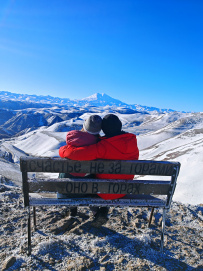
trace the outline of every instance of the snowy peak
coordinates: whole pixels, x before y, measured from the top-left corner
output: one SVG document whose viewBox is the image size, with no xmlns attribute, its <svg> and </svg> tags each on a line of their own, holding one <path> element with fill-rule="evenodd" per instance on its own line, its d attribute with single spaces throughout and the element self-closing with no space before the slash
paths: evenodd
<svg viewBox="0 0 203 271">
<path fill-rule="evenodd" d="M 111 97 L 103 93 L 102 94 L 98 93 L 96 93 L 86 98 L 81 99 L 84 100 L 90 100 L 88 101 L 96 100 L 100 100 L 104 97 L 102 96 L 107 96 L 111 98 Z"/>
<path fill-rule="evenodd" d="M 104 93 L 99 94 L 101 93 L 96 93 L 86 98 L 81 99 L 84 100 L 90 100 L 88 101 L 95 100 L 116 100 L 114 99 L 108 95 Z"/>
<path fill-rule="evenodd" d="M 124 103 L 117 99 L 115 99 L 104 93 L 100 94 L 101 93 L 96 93 L 86 98 L 81 99 L 77 100 L 76 100 L 78 104 L 85 103 L 86 106 L 119 106 L 128 106 L 128 105 Z"/>
</svg>

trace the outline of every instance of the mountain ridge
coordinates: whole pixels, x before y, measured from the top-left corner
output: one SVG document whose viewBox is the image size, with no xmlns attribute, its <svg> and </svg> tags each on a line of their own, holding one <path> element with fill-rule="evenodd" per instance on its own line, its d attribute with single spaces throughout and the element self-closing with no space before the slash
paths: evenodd
<svg viewBox="0 0 203 271">
<path fill-rule="evenodd" d="M 136 104 L 128 104 L 123 102 L 118 99 L 113 98 L 110 96 L 104 93 L 95 93 L 92 95 L 85 98 L 79 99 L 70 100 L 69 98 L 65 98 L 53 97 L 49 95 L 45 96 L 41 95 L 37 95 L 21 94 L 13 93 L 6 91 L 0 91 L 0 96 L 1 108 L 5 108 L 12 109 L 7 106 L 8 107 L 3 107 L 1 106 L 6 106 L 6 102 L 10 101 L 15 102 L 17 101 L 24 102 L 27 109 L 28 108 L 28 106 L 34 107 L 34 102 L 38 108 L 39 104 L 43 104 L 43 107 L 51 105 L 68 106 L 108 106 L 121 107 L 125 107 L 139 111 L 144 112 L 154 111 L 166 113 L 167 112 L 173 112 L 177 110 L 169 109 L 162 109 L 155 107 L 144 106 Z"/>
</svg>

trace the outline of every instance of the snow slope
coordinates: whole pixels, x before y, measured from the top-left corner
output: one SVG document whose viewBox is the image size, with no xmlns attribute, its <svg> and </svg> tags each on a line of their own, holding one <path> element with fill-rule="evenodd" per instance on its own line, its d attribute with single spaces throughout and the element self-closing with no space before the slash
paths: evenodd
<svg viewBox="0 0 203 271">
<path fill-rule="evenodd" d="M 0 269 L 5 270 L 121 270 L 202 270 L 202 222 L 203 184 L 202 180 L 203 172 L 203 113 L 164 112 L 158 110 L 146 112 L 142 106 L 139 113 L 135 108 L 106 105 L 101 107 L 87 105 L 78 107 L 68 107 L 52 106 L 52 97 L 37 96 L 35 102 L 38 101 L 38 107 L 29 109 L 23 104 L 18 104 L 13 96 L 13 107 L 23 106 L 23 110 L 11 110 L 5 109 L 0 111 L 0 124 L 7 122 L 8 133 L 6 133 L 6 126 L 1 126 L 2 138 L 0 142 L 0 202 L 1 206 L 0 227 Z M 92 217 L 89 208 L 79 208 L 78 216 L 74 219 L 68 218 L 67 207 L 37 208 L 37 230 L 32 237 L 32 257 L 26 256 L 27 243 L 27 211 L 23 207 L 23 198 L 21 189 L 22 181 L 19 166 L 19 160 L 22 155 L 58 156 L 58 148 L 65 144 L 65 138 L 67 131 L 74 129 L 80 130 L 85 119 L 92 113 L 96 113 L 102 116 L 109 113 L 115 113 L 121 120 L 125 131 L 136 134 L 140 151 L 140 159 L 179 161 L 182 165 L 171 207 L 167 215 L 164 253 L 159 253 L 160 233 L 160 226 L 162 219 L 162 209 L 155 210 L 151 228 L 148 227 L 149 208 L 110 208 L 108 222 L 98 229 L 91 226 Z M 89 98 L 89 102 L 94 102 L 103 97 L 95 95 Z M 39 103 L 40 99 L 48 104 L 50 108 L 42 107 Z M 26 122 L 26 114 L 30 114 L 33 123 Z M 10 137 L 9 132 L 16 131 L 17 128 L 19 135 Z M 31 97 L 27 96 L 27 106 L 33 102 Z M 42 116 L 48 124 L 39 123 Z M 14 117 L 18 114 L 19 119 Z M 22 96 L 18 99 L 26 98 Z"/>
<path fill-rule="evenodd" d="M 177 185 L 173 199 L 174 200 L 179 201 L 183 203 L 198 204 L 203 203 L 203 184 L 202 180 L 203 172 L 203 129 L 192 129 L 181 134 L 171 138 L 164 140 L 145 149 L 140 152 L 140 160 L 160 160 L 179 161 L 181 164 L 180 174 L 179 175 Z M 142 141 L 142 137 L 137 137 L 139 138 L 138 142 Z"/>
<path fill-rule="evenodd" d="M 140 159 L 145 160 L 162 160 L 177 161 L 181 162 L 181 169 L 177 187 L 175 193 L 174 199 L 181 202 L 186 203 L 198 204 L 203 203 L 203 198 L 201 194 L 202 189 L 203 163 L 203 113 L 165 112 L 140 110 L 139 112 L 131 107 L 118 100 L 112 98 L 105 94 L 97 93 L 89 97 L 73 102 L 74 106 L 71 106 L 71 101 L 45 96 L 26 95 L 27 102 L 38 104 L 36 108 L 25 108 L 22 110 L 14 110 L 4 109 L 0 115 L 2 119 L 6 111 L 6 121 L 1 120 L 0 133 L 3 138 L 0 142 L 0 149 L 2 160 L 6 152 L 11 155 L 13 165 L 19 162 L 19 156 L 25 152 L 30 155 L 41 156 L 58 156 L 58 149 L 65 144 L 65 137 L 67 132 L 74 129 L 80 130 L 85 119 L 92 114 L 98 114 L 102 117 L 109 113 L 114 113 L 121 119 L 124 131 L 136 134 L 140 151 Z M 25 96 L 22 95 L 0 92 L 0 98 L 3 101 L 22 101 Z M 49 107 L 40 107 L 40 102 L 48 103 Z M 59 104 L 53 106 L 54 101 Z M 68 105 L 64 106 L 67 101 Z"/>
<path fill-rule="evenodd" d="M 201 113 L 180 113 L 176 115 L 175 113 L 157 114 L 146 115 L 140 114 L 121 114 L 117 114 L 122 121 L 124 130 L 135 134 L 138 129 L 140 134 L 137 137 L 141 160 L 160 160 L 179 161 L 181 164 L 181 168 L 177 186 L 174 197 L 175 200 L 183 203 L 198 204 L 203 203 L 202 190 L 203 192 L 203 183 L 201 179 L 203 175 L 203 117 Z M 21 150 L 31 155 L 40 156 L 58 156 L 58 150 L 60 146 L 65 145 L 65 138 L 67 131 L 74 129 L 81 129 L 84 121 L 90 113 L 85 113 L 78 118 L 74 118 L 69 120 L 54 124 L 49 127 L 41 127 L 36 130 L 14 139 L 7 140 L 7 145 L 10 144 L 16 148 Z M 103 117 L 109 111 L 104 111 L 99 114 Z M 138 127 L 136 124 L 138 121 L 142 123 Z"/>
</svg>

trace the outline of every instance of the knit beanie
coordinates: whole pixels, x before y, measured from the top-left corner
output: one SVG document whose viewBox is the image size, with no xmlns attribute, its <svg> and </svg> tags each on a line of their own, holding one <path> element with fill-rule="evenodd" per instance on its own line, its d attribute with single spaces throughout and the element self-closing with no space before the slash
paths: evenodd
<svg viewBox="0 0 203 271">
<path fill-rule="evenodd" d="M 121 121 L 120 120 L 116 115 L 112 114 L 108 114 L 103 118 L 102 123 L 102 129 L 104 133 L 107 137 L 116 136 L 114 135 L 119 135 L 121 133 L 122 125 Z"/>
<path fill-rule="evenodd" d="M 95 135 L 100 133 L 101 129 L 102 122 L 102 118 L 98 115 L 92 115 L 88 117 L 85 121 L 83 125 L 83 129 L 90 134 L 91 134 Z"/>
</svg>

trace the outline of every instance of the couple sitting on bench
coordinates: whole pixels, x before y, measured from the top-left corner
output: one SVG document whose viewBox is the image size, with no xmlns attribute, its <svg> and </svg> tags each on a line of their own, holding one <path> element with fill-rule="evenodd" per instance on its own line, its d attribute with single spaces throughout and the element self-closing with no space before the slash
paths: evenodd
<svg viewBox="0 0 203 271">
<path fill-rule="evenodd" d="M 122 124 L 119 118 L 113 114 L 107 114 L 103 119 L 97 115 L 92 115 L 84 122 L 82 131 L 73 130 L 67 133 L 66 140 L 67 144 L 59 149 L 59 153 L 60 157 L 75 160 L 86 160 L 105 159 L 112 160 L 110 159 L 119 160 L 138 160 L 139 156 L 139 151 L 137 145 L 136 135 L 122 131 Z M 105 223 L 109 219 L 107 218 L 108 212 L 108 207 L 91 207 L 94 217 L 92 225 L 99 226 Z M 97 174 L 94 176 L 88 176 L 88 178 L 111 179 L 117 179 L 132 180 L 135 175 L 115 174 Z M 121 198 L 126 195 L 124 194 L 98 194 L 98 196 L 106 200 Z M 84 177 L 84 174 L 78 174 L 60 173 L 59 178 L 68 178 L 75 177 L 79 178 Z M 71 216 L 77 216 L 77 207 L 71 208 Z M 99 134 L 102 129 L 105 135 L 101 138 Z M 63 195 L 59 195 L 59 197 L 63 197 Z"/>
</svg>

